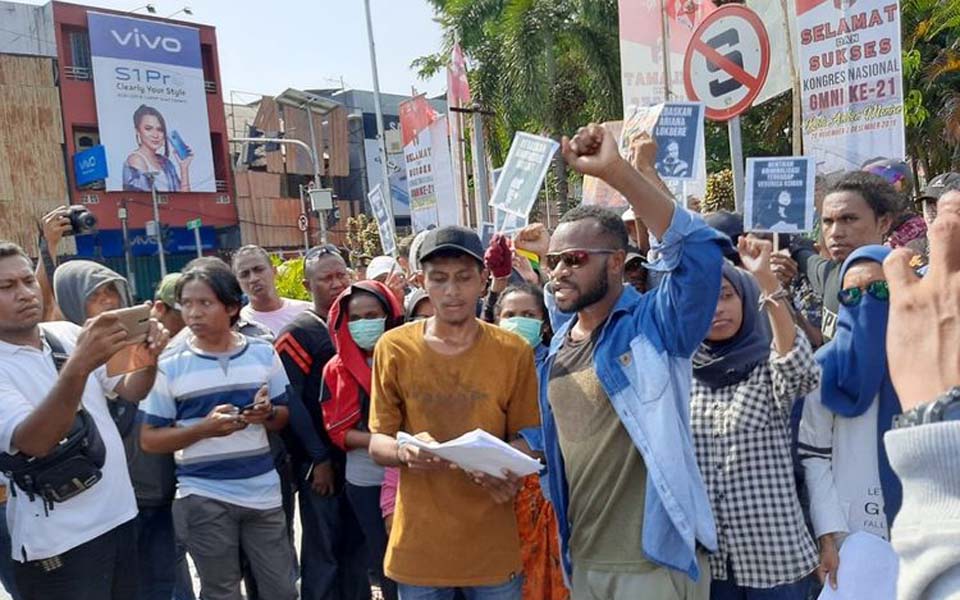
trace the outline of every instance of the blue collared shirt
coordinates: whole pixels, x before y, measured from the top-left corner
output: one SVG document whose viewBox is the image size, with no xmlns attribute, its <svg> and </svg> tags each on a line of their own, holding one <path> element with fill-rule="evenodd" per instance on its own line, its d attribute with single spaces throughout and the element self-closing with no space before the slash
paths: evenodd
<svg viewBox="0 0 960 600">
<path fill-rule="evenodd" d="M 705 224 L 699 216 L 678 207 L 662 240 L 656 242 L 651 250 L 659 257 L 649 268 L 663 272 L 658 288 L 642 295 L 627 285 L 601 330 L 594 352 L 596 374 L 633 443 L 644 459 L 647 471 L 642 547 L 650 561 L 684 572 L 696 581 L 700 576 L 696 555 L 697 542 L 713 552 L 717 546 L 716 529 L 705 487 L 697 465 L 690 426 L 689 407 L 692 372 L 691 357 L 709 330 L 721 289 L 722 246 L 730 240 Z M 558 311 L 550 293 L 547 300 L 555 333 L 547 359 L 540 365 L 540 401 L 543 441 L 547 462 L 547 486 L 558 519 L 562 562 L 569 580 L 572 570 L 569 550 L 570 524 L 568 520 L 569 492 L 554 418 L 548 398 L 549 374 L 555 357 L 575 319 Z"/>
</svg>

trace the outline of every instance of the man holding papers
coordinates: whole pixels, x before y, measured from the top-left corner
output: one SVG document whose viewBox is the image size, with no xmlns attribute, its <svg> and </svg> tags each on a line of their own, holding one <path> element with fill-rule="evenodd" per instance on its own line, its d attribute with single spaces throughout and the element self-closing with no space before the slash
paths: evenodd
<svg viewBox="0 0 960 600">
<path fill-rule="evenodd" d="M 519 542 L 513 500 L 522 480 L 508 471 L 501 477 L 460 469 L 413 443 L 397 444 L 397 433 L 406 432 L 426 441 L 447 442 L 478 428 L 498 438 L 522 447 L 516 439 L 520 430 L 538 425 L 537 386 L 533 350 L 521 337 L 476 319 L 476 308 L 487 277 L 483 265 L 483 245 L 474 231 L 454 226 L 429 231 L 418 253 L 425 277 L 425 286 L 437 316 L 386 332 L 374 349 L 372 397 L 369 425 L 372 436 L 369 452 L 377 463 L 387 466 L 402 466 L 394 520 L 385 562 L 385 573 L 398 583 L 400 599 L 449 598 L 457 587 L 476 600 L 520 600 L 522 579 Z"/>
</svg>

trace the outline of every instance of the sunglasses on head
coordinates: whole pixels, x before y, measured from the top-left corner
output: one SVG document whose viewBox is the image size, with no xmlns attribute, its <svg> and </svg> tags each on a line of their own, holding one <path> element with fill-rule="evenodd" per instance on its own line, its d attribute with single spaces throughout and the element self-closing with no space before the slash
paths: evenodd
<svg viewBox="0 0 960 600">
<path fill-rule="evenodd" d="M 890 296 L 889 288 L 887 281 L 873 281 L 864 288 L 856 287 L 841 290 L 838 294 L 838 299 L 841 305 L 849 307 L 857 306 L 863 299 L 864 293 L 868 294 L 875 299 L 881 301 L 888 301 Z"/>
<path fill-rule="evenodd" d="M 331 244 L 324 244 L 326 245 L 311 247 L 306 253 L 304 257 L 305 260 L 309 260 L 332 254 L 335 255 L 340 256 L 339 248 Z"/>
<path fill-rule="evenodd" d="M 616 250 L 602 249 L 571 249 L 560 252 L 547 254 L 546 257 L 547 266 L 552 270 L 557 268 L 561 262 L 571 268 L 578 268 L 586 265 L 589 261 L 590 255 L 608 255 L 616 253 Z"/>
</svg>

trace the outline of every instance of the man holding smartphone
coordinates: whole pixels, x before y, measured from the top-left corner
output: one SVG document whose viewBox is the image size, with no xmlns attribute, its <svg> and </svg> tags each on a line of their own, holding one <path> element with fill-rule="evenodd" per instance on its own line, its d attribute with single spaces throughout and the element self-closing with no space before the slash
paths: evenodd
<svg viewBox="0 0 960 600">
<path fill-rule="evenodd" d="M 120 436 L 108 411 L 107 395 L 115 395 L 123 401 L 137 402 L 151 390 L 157 372 L 155 366 L 117 378 L 108 378 L 103 367 L 109 358 L 130 344 L 127 330 L 114 313 L 106 312 L 78 324 L 62 322 L 40 324 L 43 308 L 41 291 L 30 260 L 21 248 L 9 242 L 0 242 L 0 450 L 7 459 L 20 455 L 54 460 L 63 454 L 60 443 L 74 428 L 79 415 L 88 415 L 106 453 L 98 470 L 100 478 L 68 499 L 51 501 L 12 483 L 8 511 L 16 578 L 21 598 L 51 600 L 82 598 L 124 599 L 135 597 L 138 587 L 135 521 L 137 510 Z M 155 362 L 167 343 L 168 333 L 155 321 L 150 322 L 146 349 Z"/>
<path fill-rule="evenodd" d="M 290 575 L 294 561 L 286 535 L 286 521 L 281 505 L 280 481 L 271 457 L 266 431 L 280 431 L 287 424 L 286 389 L 289 383 L 279 358 L 269 342 L 236 333 L 232 327 L 239 318 L 242 292 L 236 278 L 225 263 L 207 261 L 185 270 L 177 283 L 176 298 L 189 331 L 176 350 L 161 358 L 157 382 L 144 406 L 145 419 L 141 431 L 141 445 L 146 452 L 175 453 L 177 476 L 176 510 L 182 510 L 186 527 L 186 544 L 199 572 L 204 600 L 234 600 L 240 597 L 240 549 L 248 557 L 263 600 L 293 600 L 298 594 Z"/>
</svg>

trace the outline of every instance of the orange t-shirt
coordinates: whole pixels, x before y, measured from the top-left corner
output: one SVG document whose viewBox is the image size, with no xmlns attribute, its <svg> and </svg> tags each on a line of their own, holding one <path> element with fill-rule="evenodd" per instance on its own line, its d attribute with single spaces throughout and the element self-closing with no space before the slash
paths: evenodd
<svg viewBox="0 0 960 600">
<path fill-rule="evenodd" d="M 473 346 L 455 357 L 438 354 L 424 342 L 424 323 L 414 323 L 386 333 L 377 344 L 375 351 L 372 396 L 369 425 L 372 432 L 395 436 L 400 430 L 414 435 L 425 431 L 442 443 L 479 427 L 509 442 L 524 428 L 538 425 L 537 382 L 532 349 L 517 335 L 480 321 L 482 331 Z M 385 564 L 385 574 L 397 581 L 412 585 L 443 587 L 497 585 L 521 573 L 519 541 L 513 504 L 497 505 L 487 491 L 472 482 L 462 470 L 422 472 L 403 468 Z"/>
</svg>

